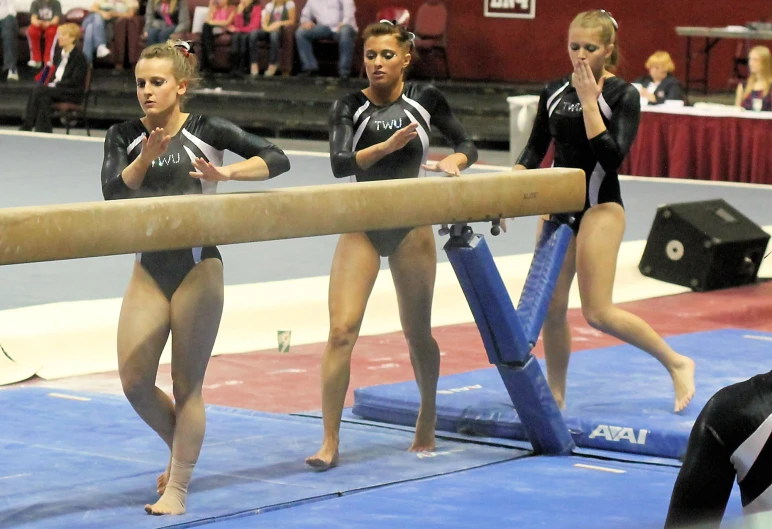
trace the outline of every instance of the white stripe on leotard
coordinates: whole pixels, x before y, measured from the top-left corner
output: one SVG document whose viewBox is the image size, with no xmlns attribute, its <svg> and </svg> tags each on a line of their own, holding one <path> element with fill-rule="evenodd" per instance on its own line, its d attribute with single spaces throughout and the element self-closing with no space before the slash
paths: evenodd
<svg viewBox="0 0 772 529">
<path fill-rule="evenodd" d="M 402 97 L 405 101 L 416 109 L 422 117 L 431 132 L 431 116 L 427 110 L 419 103 L 413 99 L 409 98 L 403 94 Z"/>
<path fill-rule="evenodd" d="M 567 82 L 559 88 L 547 101 L 548 114 L 551 116 L 560 101 L 557 96 L 561 96 L 565 91 L 570 84 Z"/>
<path fill-rule="evenodd" d="M 216 166 L 222 166 L 224 157 L 224 151 L 216 149 L 191 133 L 183 128 L 181 133 L 201 150 L 208 160 L 211 163 Z"/>
<path fill-rule="evenodd" d="M 737 483 L 741 482 L 745 477 L 756 460 L 772 434 L 772 415 L 761 424 L 757 430 L 742 443 L 732 455 L 730 459 L 737 473 Z"/>
<path fill-rule="evenodd" d="M 130 155 L 133 150 L 139 145 L 143 142 L 142 141 L 145 136 L 145 134 L 143 133 L 132 141 L 128 146 L 127 149 L 127 155 Z"/>
<path fill-rule="evenodd" d="M 605 171 L 599 163 L 596 163 L 590 178 L 588 193 L 590 202 L 590 206 L 594 206 L 598 204 L 600 188 L 606 175 Z"/>
<path fill-rule="evenodd" d="M 406 108 L 404 111 L 412 123 L 416 123 L 418 125 L 416 131 L 421 142 L 423 147 L 422 164 L 425 164 L 428 158 L 430 142 L 429 137 L 427 132 L 422 125 Z"/>
<path fill-rule="evenodd" d="M 202 194 L 215 194 L 217 187 L 217 182 L 213 182 L 201 179 L 201 183 L 202 189 Z M 196 158 L 196 156 L 191 149 L 184 145 L 182 146 L 188 155 L 192 163 Z"/>
<path fill-rule="evenodd" d="M 598 99 L 599 107 L 603 115 L 610 121 L 612 116 L 612 111 L 610 107 L 604 98 L 602 93 Z"/>
<path fill-rule="evenodd" d="M 354 113 L 353 118 L 353 124 L 357 124 L 356 123 L 364 111 L 369 107 L 370 103 L 371 102 L 367 101 Z"/>
<path fill-rule="evenodd" d="M 372 116 L 367 116 L 359 126 L 356 130 L 354 135 L 353 140 L 352 150 L 356 151 L 358 143 L 362 136 L 371 117 Z"/>
</svg>

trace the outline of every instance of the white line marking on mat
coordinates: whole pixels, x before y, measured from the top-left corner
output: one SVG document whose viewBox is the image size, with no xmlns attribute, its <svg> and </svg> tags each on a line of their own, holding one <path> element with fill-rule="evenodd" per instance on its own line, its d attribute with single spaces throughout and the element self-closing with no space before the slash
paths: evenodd
<svg viewBox="0 0 772 529">
<path fill-rule="evenodd" d="M 222 387 L 229 386 L 233 386 L 243 384 L 243 381 L 239 380 L 230 380 L 223 383 L 212 384 L 208 385 L 204 385 L 203 388 L 208 389 L 216 389 Z"/>
<path fill-rule="evenodd" d="M 417 458 L 422 459 L 427 458 L 431 458 L 439 456 L 448 455 L 455 453 L 465 452 L 465 449 L 455 449 L 451 450 L 442 451 L 426 452 L 419 452 L 416 454 Z"/>
<path fill-rule="evenodd" d="M 29 476 L 33 474 L 31 473 L 23 473 L 25 474 L 21 474 L 5 476 L 0 477 L 0 480 L 11 479 L 15 478 Z"/>
<path fill-rule="evenodd" d="M 761 336 L 747 335 L 743 335 L 743 338 L 750 339 L 766 341 L 772 341 L 772 337 Z"/>
<path fill-rule="evenodd" d="M 573 467 L 588 469 L 602 471 L 612 473 L 623 474 L 627 472 L 623 470 L 614 469 L 603 467 L 581 464 L 574 464 Z"/>
<path fill-rule="evenodd" d="M 52 397 L 66 399 L 81 401 L 89 401 L 92 399 L 88 398 L 75 396 L 71 395 L 56 393 L 50 393 L 46 396 Z"/>
<path fill-rule="evenodd" d="M 738 182 L 712 181 L 689 179 L 619 175 L 619 179 L 625 181 L 640 181 L 679 185 L 679 184 L 688 185 L 719 186 L 757 189 L 772 189 L 771 185 Z M 13 136 L 24 136 L 32 138 L 56 140 L 61 140 L 104 143 L 104 138 L 98 137 L 79 136 L 60 134 L 53 134 L 7 130 L 0 130 L 0 135 Z M 284 150 L 285 154 L 294 156 L 329 157 L 329 153 L 314 151 L 292 150 Z M 474 168 L 493 171 L 508 171 L 512 168 L 507 166 L 480 164 L 474 164 Z"/>
<path fill-rule="evenodd" d="M 78 136 L 61 134 L 59 133 L 43 133 L 19 131 L 0 130 L 0 135 L 13 136 L 19 136 L 43 139 L 51 139 L 55 140 L 59 139 L 64 140 L 76 141 L 95 142 L 104 143 L 104 138 L 98 137 Z"/>
<path fill-rule="evenodd" d="M 376 366 L 368 366 L 368 370 L 384 369 L 388 369 L 395 368 L 399 367 L 399 364 L 393 363 L 385 363 L 387 364 L 383 364 Z"/>
<path fill-rule="evenodd" d="M 291 368 L 287 369 L 284 369 L 273 371 L 267 373 L 268 375 L 279 374 L 285 374 L 285 373 L 289 374 L 306 373 L 307 371 L 303 369 Z"/>
<path fill-rule="evenodd" d="M 230 439 L 226 441 L 208 443 L 204 443 L 203 447 L 210 447 L 231 444 L 254 440 L 261 439 L 265 437 L 265 435 L 254 435 L 256 436 L 251 436 L 240 438 L 234 439 Z"/>
</svg>

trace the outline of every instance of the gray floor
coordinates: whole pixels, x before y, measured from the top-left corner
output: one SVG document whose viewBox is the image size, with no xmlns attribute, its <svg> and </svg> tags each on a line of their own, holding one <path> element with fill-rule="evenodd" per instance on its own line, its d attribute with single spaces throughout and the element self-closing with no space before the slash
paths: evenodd
<svg viewBox="0 0 772 529">
<path fill-rule="evenodd" d="M 12 207 L 102 200 L 99 178 L 102 158 L 102 142 L 69 141 L 42 135 L 34 138 L 0 135 L 1 184 L 0 207 Z M 116 256 L 7 266 L 0 268 L 0 310 L 53 302 L 120 297 L 126 286 L 133 256 Z M 224 258 L 226 284 L 240 284 L 328 275 L 337 236 L 320 237 L 225 246 L 220 248 Z M 626 240 L 646 239 L 658 204 L 723 198 L 760 225 L 772 225 L 772 210 L 769 206 L 772 186 L 743 187 L 626 181 L 622 186 L 628 213 Z M 270 181 L 257 183 L 229 183 L 220 187 L 221 192 L 284 187 L 344 183 L 332 176 L 328 160 L 320 157 L 293 155 L 291 172 Z M 536 222 L 535 218 L 521 218 L 511 222 L 508 234 L 486 238 L 495 256 L 532 252 Z M 280 140 L 276 144 L 287 150 L 326 151 L 326 143 Z M 506 165 L 509 153 L 484 151 L 480 159 L 487 163 Z M 448 261 L 441 248 L 445 238 L 437 236 L 439 261 Z M 474 225 L 476 231 L 488 234 L 489 225 Z M 238 160 L 233 154 L 226 153 L 226 163 Z M 388 267 L 384 258 L 382 268 Z"/>
</svg>

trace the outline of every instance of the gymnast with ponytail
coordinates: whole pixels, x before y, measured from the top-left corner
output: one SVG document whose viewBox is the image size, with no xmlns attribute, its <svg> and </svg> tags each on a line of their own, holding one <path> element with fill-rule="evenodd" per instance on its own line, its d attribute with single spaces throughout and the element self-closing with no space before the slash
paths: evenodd
<svg viewBox="0 0 772 529">
<path fill-rule="evenodd" d="M 582 168 L 586 176 L 586 201 L 583 209 L 568 215 L 553 216 L 552 220 L 569 224 L 574 233 L 543 326 L 543 336 L 548 382 L 559 408 L 565 408 L 567 374 L 571 348 L 570 328 L 566 318 L 572 279 L 577 275 L 583 315 L 592 327 L 643 350 L 662 364 L 670 375 L 674 391 L 674 412 L 681 412 L 695 395 L 694 360 L 675 352 L 644 320 L 612 304 L 613 288 L 618 255 L 624 233 L 626 220 L 618 172 L 637 134 L 640 118 L 640 96 L 633 86 L 614 74 L 619 53 L 617 20 L 607 11 L 600 9 L 579 13 L 569 25 L 567 48 L 574 72 L 548 83 L 542 91 L 531 135 L 513 170 L 535 169 L 540 166 L 552 141 L 555 148 L 554 167 Z"/>
<path fill-rule="evenodd" d="M 432 226 L 418 226 L 412 228 L 349 233 L 340 236 L 333 260 L 330 277 L 329 302 L 330 329 L 322 360 L 322 404 L 324 432 L 321 448 L 305 462 L 319 471 L 337 466 L 339 459 L 339 433 L 343 407 L 348 389 L 352 351 L 358 336 L 368 300 L 380 268 L 381 258 L 387 257 L 395 286 L 401 322 L 421 397 L 421 404 L 411 451 L 432 451 L 435 447 L 436 393 L 440 363 L 440 353 L 431 331 L 431 313 L 437 258 Z M 363 34 L 365 67 L 370 86 L 345 96 L 334 103 L 330 112 L 330 149 L 332 170 L 335 177 L 364 182 L 418 177 L 421 169 L 455 177 L 478 160 L 476 147 L 453 114 L 444 96 L 434 85 L 405 81 L 405 73 L 414 55 L 413 34 L 393 22 L 382 21 L 367 27 Z M 427 163 L 431 133 L 434 128 L 441 133 L 454 152 L 436 163 Z"/>
<path fill-rule="evenodd" d="M 202 388 L 205 372 L 218 332 L 224 301 L 223 262 L 216 246 L 141 253 L 137 255 L 123 300 L 118 325 L 117 348 L 120 378 L 125 395 L 136 412 L 159 436 L 170 449 L 169 463 L 155 484 L 159 499 L 145 506 L 145 511 L 152 515 L 183 514 L 186 509 L 187 489 L 203 443 L 206 422 Z M 186 41 L 170 41 L 145 48 L 135 69 L 137 97 L 145 116 L 112 126 L 106 134 L 101 175 L 103 195 L 106 200 L 215 193 L 217 184 L 231 180 L 264 180 L 288 172 L 289 160 L 279 148 L 264 139 L 246 132 L 225 119 L 182 112 L 183 104 L 198 82 L 196 58 Z M 173 400 L 156 385 L 159 359 L 171 334 Z M 226 148 L 245 159 L 229 165 L 222 165 Z"/>
</svg>

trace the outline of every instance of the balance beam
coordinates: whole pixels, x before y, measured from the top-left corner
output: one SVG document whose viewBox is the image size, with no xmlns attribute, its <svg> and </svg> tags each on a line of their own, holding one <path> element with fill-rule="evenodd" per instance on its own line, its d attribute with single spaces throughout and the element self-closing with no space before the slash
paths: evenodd
<svg viewBox="0 0 772 529">
<path fill-rule="evenodd" d="M 373 182 L 320 185 L 252 192 L 146 198 L 0 209 L 0 265 L 70 259 L 294 238 L 448 223 L 487 221 L 494 219 L 576 211 L 584 207 L 586 182 L 584 172 L 578 169 L 553 168 L 447 177 L 440 176 Z"/>
</svg>

